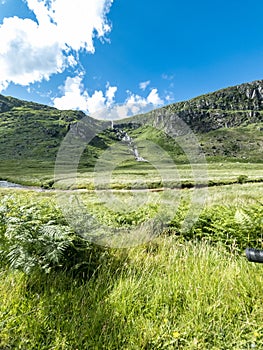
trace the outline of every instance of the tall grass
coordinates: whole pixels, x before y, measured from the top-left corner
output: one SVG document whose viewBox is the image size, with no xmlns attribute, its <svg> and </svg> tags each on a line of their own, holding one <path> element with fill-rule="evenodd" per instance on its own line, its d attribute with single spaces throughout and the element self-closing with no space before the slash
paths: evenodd
<svg viewBox="0 0 263 350">
<path fill-rule="evenodd" d="M 222 246 L 212 247 L 205 243 L 182 243 L 174 237 L 160 237 L 149 245 L 127 250 L 112 250 L 110 256 L 99 266 L 96 274 L 88 280 L 75 279 L 64 272 L 45 275 L 37 273 L 27 276 L 20 272 L 2 271 L 0 290 L 0 349 L 7 349 L 119 349 L 246 349 L 263 347 L 262 300 L 262 292 L 263 276 L 261 267 L 247 263 L 244 257 L 226 251 Z"/>
<path fill-rule="evenodd" d="M 207 204 L 195 226 L 183 235 L 180 231 L 180 224 L 187 208 L 184 201 L 189 197 L 183 195 L 183 201 L 167 234 L 163 234 L 149 244 L 130 249 L 99 249 L 86 244 L 77 246 L 77 237 L 71 232 L 67 232 L 67 223 L 55 205 L 53 193 L 1 191 L 2 197 L 0 208 L 0 251 L 2 258 L 0 266 L 0 349 L 44 350 L 121 349 L 144 349 L 148 350 L 163 349 L 237 350 L 263 348 L 262 295 L 263 277 L 262 266 L 249 263 L 244 256 L 243 249 L 248 243 L 261 245 L 262 241 L 262 211 L 260 186 L 248 184 L 225 187 L 219 190 L 211 189 Z M 27 269 L 29 259 L 19 260 L 21 254 L 10 263 L 10 253 L 21 246 L 23 254 L 36 262 Z M 60 250 L 61 236 L 67 244 L 67 237 L 72 238 L 70 248 Z M 53 229 L 43 235 L 43 227 L 47 226 Z M 224 205 L 217 205 L 219 198 L 224 199 Z M 37 246 L 33 242 L 43 242 Z"/>
</svg>

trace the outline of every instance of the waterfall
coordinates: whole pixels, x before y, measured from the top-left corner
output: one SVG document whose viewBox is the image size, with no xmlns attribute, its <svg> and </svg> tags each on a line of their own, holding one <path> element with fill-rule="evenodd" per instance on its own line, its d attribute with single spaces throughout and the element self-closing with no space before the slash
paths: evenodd
<svg viewBox="0 0 263 350">
<path fill-rule="evenodd" d="M 134 140 L 129 136 L 127 132 L 121 129 L 115 127 L 114 129 L 117 136 L 119 140 L 120 140 L 128 145 L 128 148 L 132 154 L 133 154 L 136 161 L 141 162 L 147 162 L 149 161 L 142 157 L 141 157 L 138 151 L 138 149 L 134 142 Z M 113 127 L 113 122 L 112 125 Z"/>
</svg>

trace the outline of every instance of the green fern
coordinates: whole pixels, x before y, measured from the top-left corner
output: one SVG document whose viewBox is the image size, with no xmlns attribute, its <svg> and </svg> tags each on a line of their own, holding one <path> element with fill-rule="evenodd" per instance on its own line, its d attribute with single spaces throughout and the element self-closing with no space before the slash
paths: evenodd
<svg viewBox="0 0 263 350">
<path fill-rule="evenodd" d="M 16 196 L 5 196 L 0 202 L 0 264 L 4 266 L 8 265 L 12 268 L 21 270 L 28 274 L 37 269 L 48 273 L 53 269 L 65 269 L 75 271 L 73 272 L 88 270 L 91 274 L 97 267 L 104 255 L 103 249 L 93 245 L 75 233 L 65 222 L 63 215 L 53 204 L 43 200 L 37 204 L 28 202 Z"/>
</svg>

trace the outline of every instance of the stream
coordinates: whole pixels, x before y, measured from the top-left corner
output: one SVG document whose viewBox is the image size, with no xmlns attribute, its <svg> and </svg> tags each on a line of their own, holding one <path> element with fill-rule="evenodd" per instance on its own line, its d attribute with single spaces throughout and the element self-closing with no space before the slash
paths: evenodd
<svg viewBox="0 0 263 350">
<path fill-rule="evenodd" d="M 0 183 L 0 188 L 25 188 L 27 187 L 18 184 L 7 181 L 1 180 Z"/>
<path fill-rule="evenodd" d="M 28 186 L 19 184 L 4 180 L 0 180 L 0 188 L 18 189 L 25 190 L 31 190 L 39 192 L 48 191 L 53 189 L 44 189 L 40 187 L 36 186 Z"/>
</svg>

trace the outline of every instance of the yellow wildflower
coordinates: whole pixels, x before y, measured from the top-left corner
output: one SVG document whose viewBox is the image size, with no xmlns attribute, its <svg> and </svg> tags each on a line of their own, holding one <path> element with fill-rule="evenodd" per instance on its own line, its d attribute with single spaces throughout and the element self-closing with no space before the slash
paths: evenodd
<svg viewBox="0 0 263 350">
<path fill-rule="evenodd" d="M 180 334 L 178 331 L 175 331 L 175 333 L 174 331 L 172 335 L 174 336 L 172 337 L 176 339 L 179 338 Z"/>
</svg>

